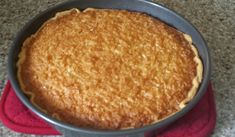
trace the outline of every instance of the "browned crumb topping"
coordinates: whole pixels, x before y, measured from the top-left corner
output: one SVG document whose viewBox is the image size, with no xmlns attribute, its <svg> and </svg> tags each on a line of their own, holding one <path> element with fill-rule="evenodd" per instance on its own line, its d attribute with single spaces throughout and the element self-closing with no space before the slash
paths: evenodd
<svg viewBox="0 0 235 137">
<path fill-rule="evenodd" d="M 125 10 L 99 10 L 96 9 L 83 12 L 72 10 L 66 14 L 57 17 L 47 22 L 38 32 L 27 39 L 24 44 L 20 56 L 22 59 L 18 64 L 19 69 L 18 74 L 20 80 L 25 91 L 34 94 L 33 101 L 42 109 L 46 110 L 48 114 L 52 115 L 56 114 L 60 120 L 79 126 L 103 129 L 117 129 L 144 126 L 160 120 L 180 110 L 179 104 L 186 98 L 192 86 L 192 82 L 197 73 L 196 69 L 197 65 L 194 60 L 195 54 L 190 47 L 191 43 L 187 41 L 182 33 L 168 26 L 160 21 L 142 13 L 123 11 Z"/>
</svg>

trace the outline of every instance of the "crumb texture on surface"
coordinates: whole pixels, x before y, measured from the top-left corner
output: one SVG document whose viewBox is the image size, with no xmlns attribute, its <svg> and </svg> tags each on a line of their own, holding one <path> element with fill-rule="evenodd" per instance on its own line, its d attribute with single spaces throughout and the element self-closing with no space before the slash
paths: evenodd
<svg viewBox="0 0 235 137">
<path fill-rule="evenodd" d="M 31 95 L 31 100 L 39 107 L 44 110 L 49 114 L 55 116 L 63 121 L 82 127 L 89 127 L 101 129 L 117 129 L 144 126 L 165 118 L 181 109 L 180 105 L 184 100 L 189 101 L 194 95 L 200 80 L 192 82 L 197 76 L 201 79 L 201 73 L 197 75 L 197 67 L 199 62 L 194 61 L 197 56 L 191 46 L 191 42 L 186 38 L 184 34 L 151 17 L 141 13 L 133 12 L 122 10 L 90 9 L 80 13 L 76 8 L 72 10 L 58 13 L 56 17 L 48 21 L 40 28 L 38 32 L 30 37 L 24 42 L 18 63 L 18 74 L 23 90 Z M 195 86 L 192 92 L 194 94 L 190 94 L 192 86 Z"/>
</svg>

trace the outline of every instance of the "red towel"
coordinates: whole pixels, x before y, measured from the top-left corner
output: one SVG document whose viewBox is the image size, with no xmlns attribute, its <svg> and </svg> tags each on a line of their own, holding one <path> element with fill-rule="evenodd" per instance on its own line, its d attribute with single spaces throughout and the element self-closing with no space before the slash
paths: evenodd
<svg viewBox="0 0 235 137">
<path fill-rule="evenodd" d="M 216 115 L 214 99 L 213 92 L 211 85 L 209 85 L 207 90 L 205 94 L 198 104 L 188 113 L 183 117 L 172 124 L 159 134 L 158 133 L 158 137 L 205 137 L 210 135 L 215 126 L 216 120 Z M 35 115 L 35 114 L 25 107 L 17 97 L 14 92 L 9 81 L 8 81 L 2 95 L 0 103 L 0 119 L 5 126 L 17 132 L 25 133 L 29 134 L 52 135 L 59 135 L 60 133 L 54 129 L 44 121 Z"/>
</svg>

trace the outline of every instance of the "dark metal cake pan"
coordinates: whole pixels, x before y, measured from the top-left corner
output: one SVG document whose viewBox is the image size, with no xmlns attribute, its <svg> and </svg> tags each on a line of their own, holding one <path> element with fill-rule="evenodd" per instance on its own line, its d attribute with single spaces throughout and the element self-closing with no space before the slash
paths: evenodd
<svg viewBox="0 0 235 137">
<path fill-rule="evenodd" d="M 91 137 L 142 137 L 146 134 L 152 135 L 157 133 L 165 127 L 186 114 L 189 111 L 193 108 L 204 94 L 208 85 L 210 77 L 211 65 L 209 51 L 205 41 L 201 35 L 195 27 L 191 23 L 175 12 L 163 6 L 158 4 L 151 1 L 139 0 L 74 0 L 70 0 L 49 9 L 41 13 L 28 22 L 17 34 L 8 55 L 8 75 L 11 83 L 16 93 L 19 98 L 28 108 L 57 129 L 66 136 Z M 19 83 L 17 79 L 17 69 L 16 65 L 21 47 L 25 39 L 37 31 L 43 23 L 55 15 L 55 13 L 73 8 L 77 8 L 81 10 L 85 9 L 90 7 L 95 8 L 125 9 L 132 11 L 136 11 L 146 13 L 160 20 L 181 31 L 190 35 L 193 39 L 193 43 L 197 49 L 203 63 L 203 78 L 197 93 L 193 99 L 187 104 L 185 108 L 171 116 L 157 123 L 139 128 L 120 130 L 114 130 L 110 131 L 106 130 L 100 130 L 84 128 L 77 127 L 60 121 L 55 119 L 39 110 L 31 103 L 27 97 L 22 91 L 20 87 Z"/>
</svg>

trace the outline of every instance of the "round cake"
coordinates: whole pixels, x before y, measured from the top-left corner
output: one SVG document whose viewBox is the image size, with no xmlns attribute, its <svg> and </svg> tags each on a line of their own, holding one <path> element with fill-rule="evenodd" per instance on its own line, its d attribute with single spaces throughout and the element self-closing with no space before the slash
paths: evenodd
<svg viewBox="0 0 235 137">
<path fill-rule="evenodd" d="M 17 65 L 17 75 L 21 88 L 28 96 L 33 104 L 46 113 L 60 120 L 77 126 L 98 129 L 106 129 L 111 130 L 142 127 L 148 125 L 158 122 L 174 114 L 180 110 L 193 98 L 196 93 L 202 78 L 203 67 L 196 49 L 192 44 L 191 37 L 169 26 L 161 21 L 146 14 L 124 10 L 104 9 L 95 9 L 89 8 L 83 11 L 76 9 L 60 12 L 43 24 L 39 30 L 24 41 L 19 57 Z"/>
</svg>

